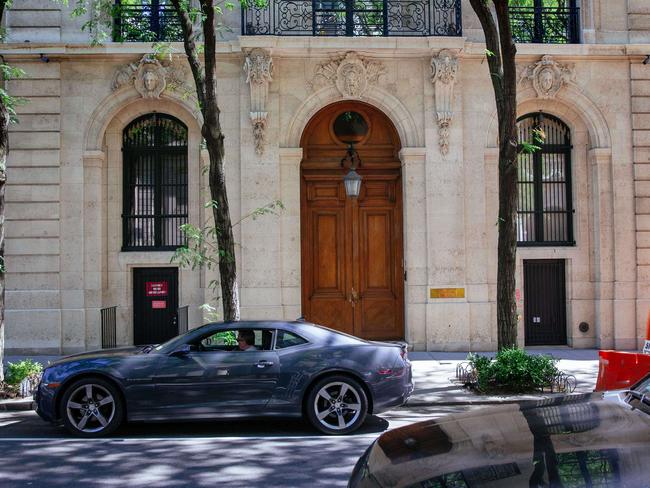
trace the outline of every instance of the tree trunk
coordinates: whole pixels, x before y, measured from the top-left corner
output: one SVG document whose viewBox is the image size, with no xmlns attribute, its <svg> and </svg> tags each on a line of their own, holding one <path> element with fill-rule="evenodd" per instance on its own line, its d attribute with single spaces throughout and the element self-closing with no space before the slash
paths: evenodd
<svg viewBox="0 0 650 488">
<path fill-rule="evenodd" d="M 207 147 L 210 159 L 210 167 L 209 176 L 211 195 L 212 200 L 217 203 L 213 207 L 213 214 L 216 228 L 218 229 L 217 236 L 218 247 L 220 252 L 219 269 L 224 321 L 238 321 L 240 316 L 237 274 L 235 254 L 235 243 L 233 234 L 228 201 L 223 162 L 224 158 L 223 136 L 219 130 L 219 136 L 216 140 L 206 137 Z M 210 131 L 204 122 L 203 131 L 213 133 L 217 131 Z"/>
<path fill-rule="evenodd" d="M 4 381 L 4 370 L 3 366 L 4 352 L 4 333 L 5 311 L 5 261 L 4 257 L 5 243 L 5 194 L 6 172 L 6 164 L 8 149 L 8 129 L 10 118 L 7 107 L 0 101 L 0 381 Z"/>
<path fill-rule="evenodd" d="M 518 139 L 516 113 L 517 106 L 516 95 L 517 78 L 516 73 L 516 47 L 513 41 L 508 8 L 508 0 L 493 0 L 496 22 L 488 2 L 484 0 L 469 0 L 478 18 L 485 34 L 488 64 L 495 97 L 499 130 L 499 190 L 497 285 L 497 323 L 498 349 L 517 346 L 517 315 L 515 294 L 516 282 L 516 257 L 517 245 L 516 222 L 518 194 L 517 175 Z"/>
<path fill-rule="evenodd" d="M 210 160 L 209 175 L 209 183 L 213 205 L 213 215 L 217 232 L 217 241 L 219 252 L 219 271 L 224 321 L 238 321 L 240 317 L 239 300 L 234 240 L 228 202 L 224 168 L 224 138 L 219 119 L 220 111 L 217 100 L 215 6 L 213 0 L 200 0 L 201 20 L 204 42 L 204 63 L 201 62 L 195 40 L 194 26 L 186 5 L 179 0 L 171 0 L 179 17 L 183 33 L 184 47 L 196 86 L 196 93 L 203 117 L 202 134 L 205 141 Z"/>
</svg>

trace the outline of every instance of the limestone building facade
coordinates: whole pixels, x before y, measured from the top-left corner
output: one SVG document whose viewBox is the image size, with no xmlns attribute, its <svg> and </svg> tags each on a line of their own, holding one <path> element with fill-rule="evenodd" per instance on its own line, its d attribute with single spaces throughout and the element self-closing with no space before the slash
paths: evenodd
<svg viewBox="0 0 650 488">
<path fill-rule="evenodd" d="M 219 48 L 219 101 L 225 138 L 228 193 L 236 233 L 242 319 L 292 319 L 300 316 L 372 339 L 405 339 L 416 350 L 492 350 L 496 348 L 497 141 L 495 108 L 480 26 L 467 0 L 388 0 L 363 12 L 346 7 L 346 2 L 271 1 L 267 9 L 226 12 Z M 25 70 L 25 77 L 8 82 L 9 92 L 25 99 L 11 128 L 8 166 L 6 266 L 6 345 L 8 352 L 68 353 L 102 347 L 102 320 L 115 316 L 117 346 L 159 341 L 184 326 L 195 327 L 203 322 L 201 304 L 214 301 L 208 286 L 215 273 L 181 268 L 170 259 L 183 239 L 177 227 L 186 222 L 200 225 L 210 219 L 199 115 L 181 43 L 172 42 L 173 58 L 156 59 L 133 19 L 154 23 L 157 36 L 175 41 L 174 19 L 166 2 L 145 2 L 136 14 L 126 9 L 104 43 L 96 46 L 81 25 L 89 19 L 70 17 L 71 8 L 43 0 L 16 0 L 6 16 L 7 39 L 0 51 L 6 61 Z M 650 6 L 646 0 L 589 0 L 536 2 L 513 13 L 518 43 L 520 132 L 524 138 L 540 127 L 547 133 L 541 152 L 521 156 L 518 268 L 519 343 L 564 345 L 636 350 L 643 341 L 650 302 Z M 333 127 L 341 114 L 359 116 L 370 129 L 354 148 L 360 158 L 361 192 L 357 200 L 346 196 L 343 179 L 350 169 L 339 165 L 349 148 Z M 253 210 L 279 199 L 286 208 L 277 214 L 245 219 Z"/>
</svg>

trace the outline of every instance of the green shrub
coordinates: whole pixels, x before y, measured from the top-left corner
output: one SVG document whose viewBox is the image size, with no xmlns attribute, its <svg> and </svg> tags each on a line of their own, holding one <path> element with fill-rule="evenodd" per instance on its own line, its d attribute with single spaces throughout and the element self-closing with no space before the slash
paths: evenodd
<svg viewBox="0 0 650 488">
<path fill-rule="evenodd" d="M 16 385 L 20 384 L 22 380 L 31 376 L 39 375 L 43 370 L 43 365 L 30 359 L 26 359 L 15 363 L 8 363 L 5 379 L 6 383 L 12 385 Z"/>
<path fill-rule="evenodd" d="M 513 393 L 520 393 L 540 390 L 549 385 L 554 376 L 559 373 L 554 360 L 550 357 L 539 355 L 529 355 L 522 349 L 512 348 L 499 351 L 493 361 L 486 356 L 470 355 L 469 361 L 476 371 L 478 389 L 483 391 L 498 390 Z"/>
</svg>

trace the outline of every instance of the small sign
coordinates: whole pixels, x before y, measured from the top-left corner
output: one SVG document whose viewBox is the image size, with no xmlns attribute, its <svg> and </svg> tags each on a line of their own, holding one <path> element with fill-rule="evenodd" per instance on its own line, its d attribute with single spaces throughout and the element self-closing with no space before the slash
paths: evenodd
<svg viewBox="0 0 650 488">
<path fill-rule="evenodd" d="M 465 288 L 430 288 L 430 298 L 435 299 L 461 298 L 465 297 Z"/>
<path fill-rule="evenodd" d="M 168 281 L 161 281 L 159 282 L 145 282 L 146 290 L 146 297 L 159 297 L 168 295 Z"/>
<path fill-rule="evenodd" d="M 521 291 L 520 289 L 516 289 L 515 298 L 516 296 L 516 302 L 519 303 L 521 302 Z"/>
<path fill-rule="evenodd" d="M 650 354 L 650 340 L 646 340 L 644 345 L 643 352 L 645 354 Z"/>
<path fill-rule="evenodd" d="M 167 307 L 167 302 L 164 300 L 154 300 L 150 303 L 152 304 L 152 309 L 166 309 Z"/>
</svg>

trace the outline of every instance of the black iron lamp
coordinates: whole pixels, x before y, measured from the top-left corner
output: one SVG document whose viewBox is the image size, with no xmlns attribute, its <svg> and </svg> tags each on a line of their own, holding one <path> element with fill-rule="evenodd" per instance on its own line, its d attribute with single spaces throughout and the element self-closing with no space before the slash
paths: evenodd
<svg viewBox="0 0 650 488">
<path fill-rule="evenodd" d="M 361 166 L 361 159 L 353 144 L 360 142 L 368 134 L 368 125 L 365 119 L 359 113 L 347 111 L 339 115 L 335 120 L 333 129 L 336 136 L 341 141 L 349 145 L 345 156 L 341 161 L 342 168 L 349 167 L 349 171 L 343 179 L 347 197 L 356 198 L 360 195 L 362 176 L 355 170 Z"/>
</svg>

